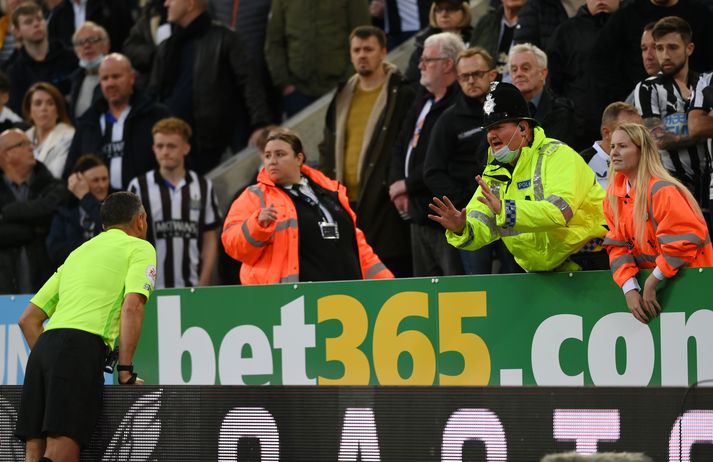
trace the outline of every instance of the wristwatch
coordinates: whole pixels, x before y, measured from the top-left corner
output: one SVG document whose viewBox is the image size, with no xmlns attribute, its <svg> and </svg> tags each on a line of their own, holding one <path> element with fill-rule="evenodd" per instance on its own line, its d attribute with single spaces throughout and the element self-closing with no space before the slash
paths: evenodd
<svg viewBox="0 0 713 462">
<path fill-rule="evenodd" d="M 124 385 L 135 384 L 137 377 L 137 373 L 134 372 L 133 364 L 128 365 L 124 365 L 118 364 L 116 370 L 119 372 L 127 372 L 131 373 L 130 378 L 123 382 L 117 377 L 118 383 Z"/>
</svg>

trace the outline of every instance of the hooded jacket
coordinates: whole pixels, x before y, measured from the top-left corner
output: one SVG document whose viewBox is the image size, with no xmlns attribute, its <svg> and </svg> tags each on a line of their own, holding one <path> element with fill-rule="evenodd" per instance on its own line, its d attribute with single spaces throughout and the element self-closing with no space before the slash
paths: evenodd
<svg viewBox="0 0 713 462">
<path fill-rule="evenodd" d="M 221 238 L 226 252 L 233 258 L 242 262 L 240 273 L 241 284 L 264 284 L 288 282 L 296 282 L 300 280 L 297 213 L 295 206 L 288 193 L 271 181 L 263 167 L 258 176 L 258 183 L 246 189 L 232 205 L 225 220 Z M 301 173 L 323 188 L 337 193 L 339 201 L 354 223 L 361 273 L 365 279 L 376 279 L 393 278 L 392 274 L 381 262 L 367 242 L 361 230 L 356 227 L 356 217 L 349 205 L 345 187 L 316 170 L 304 165 L 301 168 Z M 277 219 L 266 227 L 262 227 L 258 221 L 259 212 L 268 204 L 273 204 L 279 213 Z"/>
<path fill-rule="evenodd" d="M 648 218 L 645 225 L 644 242 L 637 243 L 633 217 L 634 209 L 635 186 L 627 193 L 626 186 L 627 180 L 624 174 L 618 172 L 609 188 L 616 198 L 618 215 L 616 221 L 608 197 L 605 199 L 604 208 L 609 230 L 603 244 L 609 254 L 611 268 L 615 282 L 621 287 L 631 278 L 636 276 L 640 268 L 659 268 L 665 277 L 670 278 L 676 275 L 680 268 L 687 266 L 694 267 L 704 267 L 713 266 L 713 249 L 705 220 L 691 208 L 687 200 L 674 184 L 652 177 L 649 182 L 647 196 L 649 198 L 647 206 Z"/>
<path fill-rule="evenodd" d="M 547 138 L 543 129 L 535 127 L 533 144 L 522 148 L 514 168 L 491 159 L 482 176 L 494 194 L 502 199 L 502 207 L 499 215 L 494 215 L 488 207 L 477 199 L 483 196 L 480 186 L 466 208 L 467 220 L 462 236 L 448 230 L 446 236 L 450 244 L 460 249 L 475 250 L 496 240 L 502 238 L 518 264 L 527 271 L 555 271 L 571 255 L 585 248 L 596 249 L 606 233 L 604 214 L 602 208 L 604 191 L 596 180 L 594 173 L 577 153 L 566 145 L 554 139 Z"/>
</svg>

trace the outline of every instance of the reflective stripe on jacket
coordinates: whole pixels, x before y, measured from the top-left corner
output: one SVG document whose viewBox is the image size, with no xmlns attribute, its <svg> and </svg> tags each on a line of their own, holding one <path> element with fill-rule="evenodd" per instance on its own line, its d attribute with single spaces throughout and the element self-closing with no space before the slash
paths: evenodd
<svg viewBox="0 0 713 462">
<path fill-rule="evenodd" d="M 258 175 L 258 184 L 248 187 L 232 204 L 225 221 L 222 237 L 224 248 L 231 257 L 242 262 L 240 278 L 242 284 L 261 284 L 299 281 L 299 239 L 297 213 L 292 200 L 284 190 L 274 184 L 263 168 Z M 362 274 L 364 279 L 376 279 L 393 278 L 392 274 L 383 264 L 366 241 L 362 231 L 354 225 Z M 340 203 L 355 224 L 356 217 L 349 205 L 345 187 L 316 170 L 303 165 L 300 172 L 318 185 L 330 191 L 337 191 Z M 262 227 L 258 222 L 260 209 L 273 204 L 277 211 L 277 220 L 266 227 Z"/>
<path fill-rule="evenodd" d="M 602 208 L 604 193 L 593 172 L 576 152 L 566 145 L 556 140 L 547 138 L 542 128 L 536 126 L 532 146 L 523 147 L 512 173 L 503 165 L 493 160 L 489 150 L 489 162 L 482 176 L 494 194 L 503 200 L 501 211 L 496 217 L 486 205 L 477 200 L 483 195 L 479 187 L 466 208 L 467 218 L 466 228 L 461 236 L 447 230 L 446 234 L 449 244 L 461 249 L 475 250 L 501 237 L 519 265 L 528 271 L 548 271 L 557 269 L 569 256 L 579 251 L 592 241 L 605 235 L 605 219 Z"/>
<path fill-rule="evenodd" d="M 635 189 L 626 192 L 626 176 L 618 172 L 611 187 L 617 200 L 618 220 L 616 224 L 607 198 L 605 202 L 605 215 L 610 229 L 603 244 L 608 251 L 614 280 L 620 286 L 637 274 L 640 268 L 653 268 L 657 266 L 667 278 L 673 277 L 681 267 L 688 266 L 694 267 L 713 266 L 713 250 L 705 221 L 691 207 L 683 194 L 671 183 L 651 177 L 648 187 L 647 219 L 644 242 L 636 243 L 633 220 Z"/>
</svg>

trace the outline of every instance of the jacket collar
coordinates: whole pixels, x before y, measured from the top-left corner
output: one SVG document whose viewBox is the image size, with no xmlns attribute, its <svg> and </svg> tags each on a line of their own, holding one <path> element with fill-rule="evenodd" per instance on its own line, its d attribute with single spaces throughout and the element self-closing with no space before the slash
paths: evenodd
<svg viewBox="0 0 713 462">
<path fill-rule="evenodd" d="M 453 106 L 454 110 L 457 114 L 461 114 L 473 116 L 484 116 L 483 107 L 483 103 L 479 99 L 470 97 L 466 95 L 461 91 Z"/>
<path fill-rule="evenodd" d="M 517 162 L 519 162 L 523 159 L 528 159 L 537 154 L 544 143 L 546 139 L 546 135 L 544 131 L 540 126 L 536 126 L 533 130 L 533 140 L 530 146 L 524 146 L 521 150 L 520 157 Z"/>
<path fill-rule="evenodd" d="M 300 169 L 301 174 L 307 177 L 323 188 L 334 191 L 338 191 L 340 189 L 345 187 L 338 182 L 331 179 L 318 170 L 315 169 L 303 164 Z M 268 186 L 277 187 L 277 186 L 269 177 L 264 167 L 262 167 L 258 173 L 257 182 Z"/>
</svg>

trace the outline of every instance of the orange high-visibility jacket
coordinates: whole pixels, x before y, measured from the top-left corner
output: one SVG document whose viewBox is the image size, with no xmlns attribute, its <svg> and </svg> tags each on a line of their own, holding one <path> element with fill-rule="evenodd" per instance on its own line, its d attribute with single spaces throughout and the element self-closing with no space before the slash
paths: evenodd
<svg viewBox="0 0 713 462">
<path fill-rule="evenodd" d="M 263 168 L 258 175 L 258 184 L 248 187 L 232 204 L 225 221 L 222 238 L 225 250 L 231 257 L 243 263 L 240 272 L 241 284 L 261 284 L 299 281 L 298 223 L 296 210 L 292 200 L 285 191 L 273 183 Z M 393 278 L 393 274 L 383 264 L 367 242 L 361 230 L 356 227 L 356 216 L 349 204 L 345 187 L 316 170 L 303 165 L 300 172 L 318 185 L 330 191 L 336 191 L 340 202 L 351 218 L 354 225 L 361 269 L 364 279 L 378 279 Z M 277 211 L 277 220 L 266 227 L 261 227 L 258 221 L 259 210 L 273 203 Z"/>
<path fill-rule="evenodd" d="M 633 222 L 635 188 L 626 194 L 626 176 L 617 172 L 612 186 L 617 200 L 619 219 L 619 223 L 614 223 L 614 217 L 607 197 L 604 203 L 604 210 L 609 229 L 603 245 L 609 253 L 610 264 L 615 282 L 620 286 L 638 273 L 639 268 L 653 268 L 658 266 L 666 278 L 673 277 L 681 267 L 688 266 L 692 267 L 713 266 L 713 248 L 705 221 L 690 206 L 687 200 L 673 184 L 653 177 L 648 186 L 647 220 L 645 234 L 645 242 L 637 242 Z"/>
</svg>

